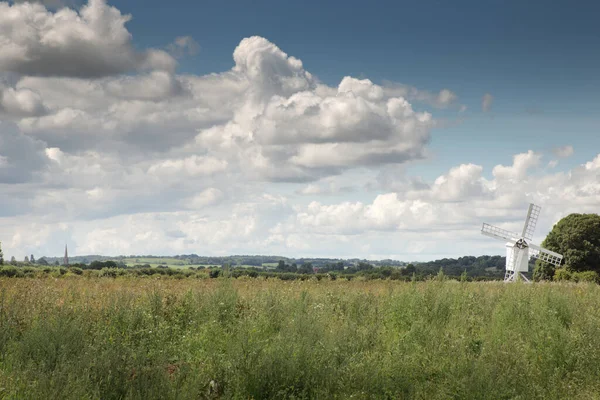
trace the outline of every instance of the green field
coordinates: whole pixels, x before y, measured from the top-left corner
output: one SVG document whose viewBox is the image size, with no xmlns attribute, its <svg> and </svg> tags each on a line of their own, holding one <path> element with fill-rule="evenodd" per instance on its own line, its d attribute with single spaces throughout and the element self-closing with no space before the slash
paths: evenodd
<svg viewBox="0 0 600 400">
<path fill-rule="evenodd" d="M 207 398 L 242 399 L 289 398 L 388 399 L 405 398 L 432 399 L 591 399 L 600 397 L 600 288 L 592 284 L 515 284 L 444 281 L 415 282 L 322 280 L 284 281 L 273 279 L 192 279 L 90 278 L 66 275 L 61 279 L 50 278 L 0 279 L 0 398 L 121 399 L 198 399 Z"/>
</svg>

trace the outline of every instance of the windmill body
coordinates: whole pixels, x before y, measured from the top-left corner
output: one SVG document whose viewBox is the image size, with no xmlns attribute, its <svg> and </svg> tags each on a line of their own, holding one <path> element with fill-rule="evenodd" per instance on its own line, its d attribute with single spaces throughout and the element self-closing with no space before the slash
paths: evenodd
<svg viewBox="0 0 600 400">
<path fill-rule="evenodd" d="M 530 204 L 522 233 L 518 234 L 484 223 L 481 232 L 482 234 L 504 242 L 506 247 L 506 265 L 505 282 L 511 282 L 521 279 L 529 282 L 524 273 L 528 272 L 529 260 L 531 256 L 552 264 L 556 266 L 560 266 L 563 256 L 562 255 L 543 248 L 531 242 L 534 230 L 540 213 L 541 207 Z"/>
</svg>

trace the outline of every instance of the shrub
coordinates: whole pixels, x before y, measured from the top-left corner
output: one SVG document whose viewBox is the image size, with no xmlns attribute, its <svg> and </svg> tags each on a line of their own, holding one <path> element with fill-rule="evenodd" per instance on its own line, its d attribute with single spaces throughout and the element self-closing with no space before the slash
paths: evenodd
<svg viewBox="0 0 600 400">
<path fill-rule="evenodd" d="M 0 267 L 0 276 L 9 277 L 13 277 L 17 276 L 18 270 L 13 266 L 2 266 L 4 267 Z"/>
<path fill-rule="evenodd" d="M 100 272 L 100 277 L 104 277 L 115 278 L 118 276 L 126 275 L 126 271 L 122 269 L 114 268 L 103 268 Z"/>
<path fill-rule="evenodd" d="M 571 280 L 571 272 L 569 271 L 565 268 L 557 268 L 554 273 L 554 278 L 553 276 L 554 281 L 567 281 Z"/>
<path fill-rule="evenodd" d="M 576 281 L 577 282 L 592 282 L 596 283 L 600 282 L 599 276 L 597 272 L 589 270 L 589 271 L 576 272 L 572 274 L 572 279 Z"/>
<path fill-rule="evenodd" d="M 76 275 L 81 275 L 83 274 L 83 270 L 81 268 L 77 267 L 69 267 L 68 271 Z"/>
</svg>

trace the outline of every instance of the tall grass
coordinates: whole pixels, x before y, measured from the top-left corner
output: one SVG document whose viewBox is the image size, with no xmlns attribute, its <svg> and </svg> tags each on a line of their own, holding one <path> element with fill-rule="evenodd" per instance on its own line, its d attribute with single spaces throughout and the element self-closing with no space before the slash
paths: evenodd
<svg viewBox="0 0 600 400">
<path fill-rule="evenodd" d="M 18 279 L 0 278 L 0 398 L 121 399 L 281 398 L 361 399 L 412 398 L 517 399 L 598 398 L 600 391 L 600 290 L 596 285 L 471 283 L 457 282 L 326 281 L 236 280 L 156 280 L 129 278 L 105 279 Z"/>
</svg>

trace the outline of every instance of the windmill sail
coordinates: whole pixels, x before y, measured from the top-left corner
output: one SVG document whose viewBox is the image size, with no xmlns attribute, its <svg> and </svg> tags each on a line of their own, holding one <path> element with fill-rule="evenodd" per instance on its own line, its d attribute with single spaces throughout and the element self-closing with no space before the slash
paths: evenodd
<svg viewBox="0 0 600 400">
<path fill-rule="evenodd" d="M 500 240 L 507 242 L 515 242 L 519 239 L 519 235 L 517 234 L 489 224 L 483 223 L 481 233 L 487 236 Z"/>
<path fill-rule="evenodd" d="M 522 237 L 528 240 L 528 241 L 532 240 L 533 234 L 541 211 L 541 207 L 531 203 L 528 212 L 526 220 L 524 226 L 523 230 Z"/>
<path fill-rule="evenodd" d="M 563 257 L 562 255 L 530 243 L 530 255 L 545 262 L 552 264 L 556 266 L 560 266 Z"/>
</svg>

